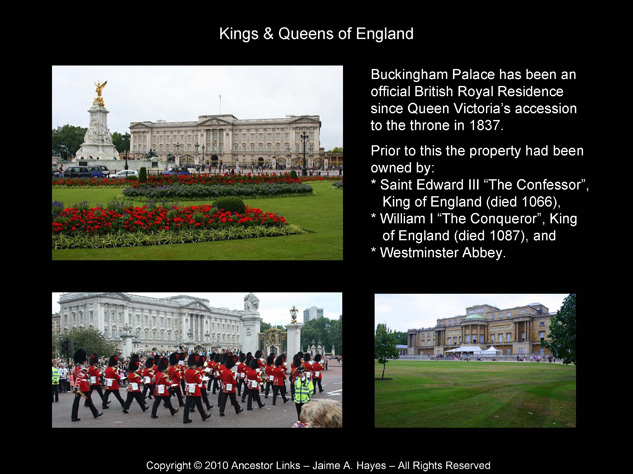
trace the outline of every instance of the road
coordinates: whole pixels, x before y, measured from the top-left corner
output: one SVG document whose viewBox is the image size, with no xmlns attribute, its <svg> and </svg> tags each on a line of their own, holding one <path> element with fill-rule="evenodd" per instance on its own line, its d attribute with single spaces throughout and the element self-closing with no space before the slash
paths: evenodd
<svg viewBox="0 0 633 474">
<path fill-rule="evenodd" d="M 92 400 L 103 415 L 97 418 L 93 417 L 89 409 L 83 406 L 83 399 L 80 403 L 79 414 L 80 421 L 71 422 L 72 405 L 74 397 L 73 393 L 60 393 L 58 402 L 52 402 L 52 428 L 59 428 L 216 428 L 291 427 L 297 420 L 295 405 L 291 400 L 286 403 L 279 396 L 275 406 L 272 405 L 272 390 L 267 399 L 260 393 L 262 401 L 266 405 L 260 409 L 254 406 L 252 411 L 246 411 L 246 401 L 243 405 L 239 396 L 238 401 L 244 410 L 237 415 L 228 401 L 223 418 L 219 416 L 217 395 L 209 395 L 210 403 L 215 406 L 211 409 L 212 417 L 203 422 L 198 412 L 190 414 L 191 423 L 183 424 L 184 407 L 179 408 L 179 412 L 172 416 L 166 408 L 160 406 L 157 413 L 158 419 L 151 418 L 151 407 L 154 400 L 145 400 L 150 409 L 143 412 L 135 400 L 126 414 L 122 412 L 120 404 L 114 396 L 110 395 L 108 409 L 102 410 L 98 393 L 93 391 Z M 342 366 L 335 361 L 330 361 L 329 370 L 323 372 L 323 393 L 318 392 L 314 395 L 315 399 L 330 399 L 342 402 Z M 122 398 L 126 400 L 126 392 L 124 388 L 120 390 Z M 176 407 L 177 399 L 172 396 L 172 402 Z"/>
</svg>

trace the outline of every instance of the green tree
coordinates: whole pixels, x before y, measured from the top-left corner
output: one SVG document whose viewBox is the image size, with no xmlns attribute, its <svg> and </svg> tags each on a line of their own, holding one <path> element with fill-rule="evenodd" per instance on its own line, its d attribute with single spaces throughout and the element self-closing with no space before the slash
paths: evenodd
<svg viewBox="0 0 633 474">
<path fill-rule="evenodd" d="M 375 357 L 379 363 L 383 365 L 382 378 L 383 380 L 386 367 L 386 363 L 391 359 L 399 359 L 399 354 L 396 348 L 397 343 L 396 336 L 385 324 L 379 324 L 376 329 L 375 338 Z"/>
<path fill-rule="evenodd" d="M 52 150 L 58 153 L 60 152 L 60 146 L 64 145 L 68 148 L 69 155 L 74 155 L 78 150 L 83 142 L 87 128 L 84 128 L 76 126 L 72 126 L 67 124 L 60 128 L 52 130 Z"/>
<path fill-rule="evenodd" d="M 549 340 L 543 341 L 543 345 L 551 351 L 554 357 L 562 360 L 565 365 L 571 363 L 576 364 L 576 294 L 570 294 L 563 302 L 561 309 L 554 315 L 550 319 L 550 329 Z"/>
<path fill-rule="evenodd" d="M 130 134 L 128 133 L 122 134 L 118 132 L 114 132 L 110 135 L 112 135 L 112 142 L 115 147 L 120 154 L 127 150 L 129 151 L 130 147 Z"/>
<path fill-rule="evenodd" d="M 301 343 L 302 347 L 309 347 L 315 340 L 315 344 L 320 341 L 326 353 L 334 347 L 337 355 L 343 355 L 342 336 L 342 316 L 337 320 L 331 320 L 328 318 L 317 318 L 307 321 L 301 331 Z"/>
<path fill-rule="evenodd" d="M 84 349 L 88 357 L 93 353 L 100 357 L 108 357 L 119 352 L 116 344 L 114 343 L 107 342 L 101 332 L 93 329 L 83 329 L 75 328 L 59 336 L 61 340 L 66 338 L 74 340 L 74 347 L 75 351 L 79 349 Z M 74 354 L 72 352 L 69 357 L 72 359 Z"/>
</svg>

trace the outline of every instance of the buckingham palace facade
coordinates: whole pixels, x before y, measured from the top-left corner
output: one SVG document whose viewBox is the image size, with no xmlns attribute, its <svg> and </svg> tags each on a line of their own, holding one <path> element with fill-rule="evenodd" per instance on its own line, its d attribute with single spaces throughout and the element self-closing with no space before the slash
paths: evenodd
<svg viewBox="0 0 633 474">
<path fill-rule="evenodd" d="M 321 121 L 318 115 L 287 116 L 283 118 L 249 119 L 241 120 L 230 114 L 222 115 L 201 115 L 196 121 L 176 122 L 159 121 L 131 122 L 130 127 L 130 158 L 141 159 L 151 152 L 163 162 L 172 161 L 181 166 L 209 166 L 213 168 L 236 168 L 261 167 L 275 169 L 302 166 L 305 158 L 307 168 L 324 165 L 319 162 Z"/>
<path fill-rule="evenodd" d="M 60 334 L 75 328 L 96 330 L 102 333 L 106 340 L 117 343 L 121 349 L 126 345 L 130 345 L 133 352 L 142 352 L 156 350 L 163 352 L 170 352 L 183 345 L 193 348 L 200 346 L 210 352 L 225 350 L 238 351 L 255 351 L 261 319 L 257 310 L 259 300 L 251 293 L 244 297 L 244 310 L 235 310 L 211 307 L 207 299 L 184 295 L 160 298 L 156 298 L 117 292 L 74 292 L 60 295 L 59 328 Z"/>
<path fill-rule="evenodd" d="M 551 314 L 548 308 L 538 302 L 523 306 L 501 309 L 487 304 L 468 307 L 465 314 L 456 316 L 438 319 L 435 327 L 408 330 L 408 345 L 407 355 L 442 356 L 448 351 L 456 350 L 461 346 L 479 346 L 482 350 L 493 346 L 504 356 L 522 356 L 537 355 L 544 356 L 551 353 L 542 344 L 543 340 L 549 336 Z"/>
</svg>

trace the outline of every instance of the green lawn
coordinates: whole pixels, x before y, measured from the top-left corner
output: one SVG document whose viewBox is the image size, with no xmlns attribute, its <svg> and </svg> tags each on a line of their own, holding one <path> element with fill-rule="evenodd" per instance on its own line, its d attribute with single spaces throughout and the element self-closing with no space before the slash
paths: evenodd
<svg viewBox="0 0 633 474">
<path fill-rule="evenodd" d="M 375 427 L 387 427 L 454 428 L 535 427 L 576 427 L 576 367 L 550 363 L 454 361 L 392 361 L 387 364 L 384 380 L 379 380 L 382 373 L 382 365 L 375 363 Z"/>
<path fill-rule="evenodd" d="M 273 212 L 284 216 L 289 223 L 297 225 L 307 232 L 301 235 L 188 244 L 83 250 L 76 249 L 66 250 L 52 250 L 53 260 L 343 260 L 343 190 L 334 188 L 330 181 L 310 182 L 314 190 L 314 195 L 295 197 L 263 199 L 245 199 L 245 203 L 250 206 L 259 208 L 266 212 Z M 52 188 L 52 200 L 61 202 L 67 207 L 85 201 L 91 205 L 106 204 L 113 201 L 122 201 L 121 188 Z M 198 205 L 201 201 L 178 203 L 182 205 Z M 143 205 L 143 202 L 134 202 L 135 205 Z"/>
</svg>

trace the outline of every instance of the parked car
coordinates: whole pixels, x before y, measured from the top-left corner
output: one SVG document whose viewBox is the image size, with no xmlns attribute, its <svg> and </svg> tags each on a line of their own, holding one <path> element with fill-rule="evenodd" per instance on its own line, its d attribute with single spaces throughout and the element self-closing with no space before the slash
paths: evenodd
<svg viewBox="0 0 633 474">
<path fill-rule="evenodd" d="M 92 177 L 101 178 L 105 177 L 104 176 L 102 171 L 99 167 L 93 166 L 88 166 L 89 170 L 91 171 Z"/>
<path fill-rule="evenodd" d="M 162 173 L 164 175 L 189 175 L 191 174 L 187 168 L 183 167 L 176 166 Z"/>
<path fill-rule="evenodd" d="M 135 170 L 122 170 L 111 176 L 112 178 L 119 179 L 123 179 L 127 178 L 136 177 L 138 178 L 138 172 Z"/>
<path fill-rule="evenodd" d="M 99 165 L 91 167 L 95 170 L 92 171 L 96 171 L 97 170 L 101 172 L 102 177 L 107 178 L 110 176 L 110 172 L 106 166 L 102 165 Z"/>
<path fill-rule="evenodd" d="M 63 171 L 63 178 L 92 178 L 92 173 L 87 166 L 70 166 Z"/>
</svg>

